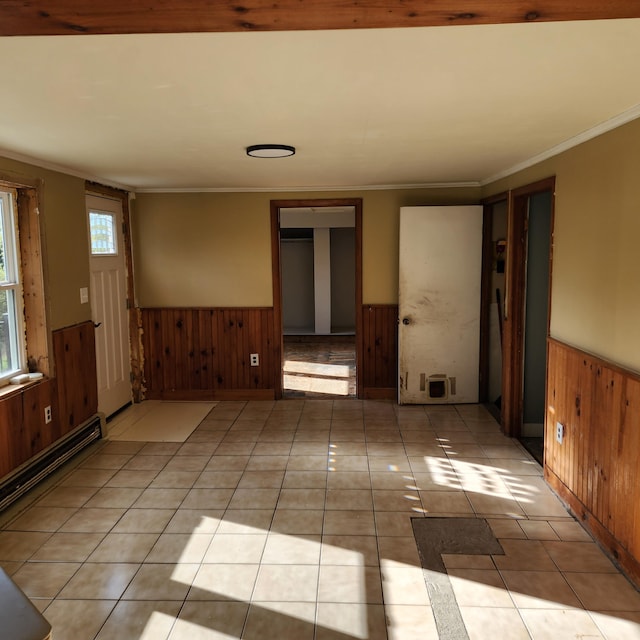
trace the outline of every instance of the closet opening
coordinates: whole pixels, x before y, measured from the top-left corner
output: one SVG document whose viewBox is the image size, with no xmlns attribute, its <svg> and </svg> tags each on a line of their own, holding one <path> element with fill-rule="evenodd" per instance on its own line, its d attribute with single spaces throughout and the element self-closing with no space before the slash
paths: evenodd
<svg viewBox="0 0 640 640">
<path fill-rule="evenodd" d="M 277 325 L 275 334 L 280 336 L 280 397 L 337 398 L 359 397 L 358 375 L 361 305 L 361 229 L 361 200 L 349 200 L 272 201 L 272 244 L 274 256 L 274 306 Z"/>
</svg>

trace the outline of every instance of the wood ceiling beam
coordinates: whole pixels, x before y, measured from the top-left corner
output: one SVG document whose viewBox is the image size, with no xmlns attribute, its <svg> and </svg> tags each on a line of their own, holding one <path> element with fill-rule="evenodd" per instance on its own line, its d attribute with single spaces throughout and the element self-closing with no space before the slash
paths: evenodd
<svg viewBox="0 0 640 640">
<path fill-rule="evenodd" d="M 640 17 L 640 0 L 450 0 L 236 0 L 44 0 L 0 0 L 0 36 L 139 33 L 226 32 L 411 27 L 628 18 Z"/>
</svg>

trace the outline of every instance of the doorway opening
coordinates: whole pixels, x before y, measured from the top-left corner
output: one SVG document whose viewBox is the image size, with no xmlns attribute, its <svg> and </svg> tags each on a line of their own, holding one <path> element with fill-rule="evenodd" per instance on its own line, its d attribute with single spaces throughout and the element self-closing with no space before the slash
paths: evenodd
<svg viewBox="0 0 640 640">
<path fill-rule="evenodd" d="M 552 192 L 544 191 L 530 196 L 528 201 L 527 247 L 525 297 L 523 395 L 523 413 L 520 439 L 524 446 L 542 463 L 544 446 L 544 427 L 547 360 L 547 343 L 549 319 L 549 295 L 552 219 Z"/>
<path fill-rule="evenodd" d="M 544 446 L 544 419 L 546 406 L 547 348 L 550 314 L 555 179 L 551 178 L 511 191 L 508 224 L 505 293 L 503 324 L 503 337 L 501 421 L 506 435 L 519 438 L 542 465 Z"/>
<path fill-rule="evenodd" d="M 276 391 L 276 397 L 346 398 L 360 396 L 359 383 L 361 296 L 361 199 L 343 199 L 339 200 L 315 200 L 271 201 L 275 334 L 280 337 L 280 363 Z"/>
<path fill-rule="evenodd" d="M 503 325 L 506 277 L 505 276 L 508 211 L 508 194 L 503 193 L 484 203 L 483 222 L 483 254 L 481 320 L 480 399 L 497 420 L 501 421 L 502 393 Z"/>
</svg>

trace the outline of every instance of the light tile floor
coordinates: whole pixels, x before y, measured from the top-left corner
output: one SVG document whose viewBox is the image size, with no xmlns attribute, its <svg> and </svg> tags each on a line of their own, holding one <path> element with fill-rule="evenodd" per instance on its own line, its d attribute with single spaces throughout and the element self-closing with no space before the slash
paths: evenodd
<svg viewBox="0 0 640 640">
<path fill-rule="evenodd" d="M 184 443 L 101 441 L 56 473 L 54 477 L 0 515 L 0 563 L 52 623 L 54 640 L 165 639 L 394 640 L 439 638 L 411 528 L 411 517 L 449 516 L 486 517 L 506 553 L 504 557 L 447 554 L 443 558 L 468 635 L 472 639 L 640 638 L 640 596 L 546 487 L 539 467 L 518 443 L 503 436 L 493 418 L 481 406 L 407 407 L 376 401 L 300 399 L 275 402 L 219 402 Z"/>
</svg>

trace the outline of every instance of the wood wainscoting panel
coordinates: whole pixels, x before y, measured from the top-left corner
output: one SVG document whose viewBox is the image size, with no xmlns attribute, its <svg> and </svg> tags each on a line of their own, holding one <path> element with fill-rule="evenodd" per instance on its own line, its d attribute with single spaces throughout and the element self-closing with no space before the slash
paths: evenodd
<svg viewBox="0 0 640 640">
<path fill-rule="evenodd" d="M 23 417 L 23 407 L 21 395 L 17 394 L 6 397 L 0 400 L 0 478 L 6 475 L 19 465 L 22 461 L 18 461 L 19 455 L 16 455 L 16 451 L 21 449 Z"/>
<path fill-rule="evenodd" d="M 62 435 L 60 425 L 56 384 L 56 380 L 48 379 L 25 389 L 22 395 L 23 399 L 23 420 L 25 456 L 22 462 L 37 454 L 59 439 Z M 45 423 L 45 410 L 47 406 L 51 407 L 52 422 Z"/>
<path fill-rule="evenodd" d="M 55 380 L 45 379 L 27 386 L 0 400 L 0 478 L 10 473 L 45 449 L 60 437 L 60 424 L 58 418 Z M 52 422 L 45 423 L 45 410 L 47 406 L 51 407 Z"/>
<path fill-rule="evenodd" d="M 97 414 L 97 382 L 94 329 L 91 321 L 52 332 L 52 339 L 56 378 L 46 378 L 18 390 L 0 400 L 0 478 L 10 474 L 55 443 L 61 438 Z M 45 407 L 51 407 L 51 422 L 45 423 Z"/>
<path fill-rule="evenodd" d="M 142 308 L 141 312 L 144 359 L 145 392 L 147 399 L 273 399 L 280 375 L 277 345 L 278 336 L 274 335 L 273 308 Z M 363 359 L 360 374 L 363 380 L 365 399 L 395 399 L 397 392 L 397 305 L 364 305 L 362 313 Z M 260 360 L 259 367 L 250 367 L 249 355 L 258 352 Z"/>
<path fill-rule="evenodd" d="M 146 397 L 152 399 L 273 399 L 277 369 L 273 323 L 273 309 L 269 308 L 146 308 L 141 309 Z M 250 356 L 253 352 L 259 354 L 259 367 L 250 366 Z"/>
<path fill-rule="evenodd" d="M 361 377 L 362 375 L 365 399 L 390 399 L 395 400 L 397 396 L 397 363 L 398 305 L 363 305 L 362 312 L 362 326 L 363 352 Z"/>
<path fill-rule="evenodd" d="M 58 330 L 53 332 L 53 347 L 55 363 L 55 374 L 57 382 L 57 394 L 60 423 L 60 436 L 64 435 L 97 413 L 98 398 L 97 393 L 97 376 L 95 346 L 95 330 L 92 322 L 88 321 L 80 324 Z"/>
<path fill-rule="evenodd" d="M 545 437 L 545 476 L 550 484 L 636 583 L 640 582 L 640 472 L 638 461 L 640 446 L 640 375 L 581 351 L 553 339 L 549 339 L 546 430 Z M 557 423 L 564 425 L 562 444 L 556 438 Z"/>
</svg>

